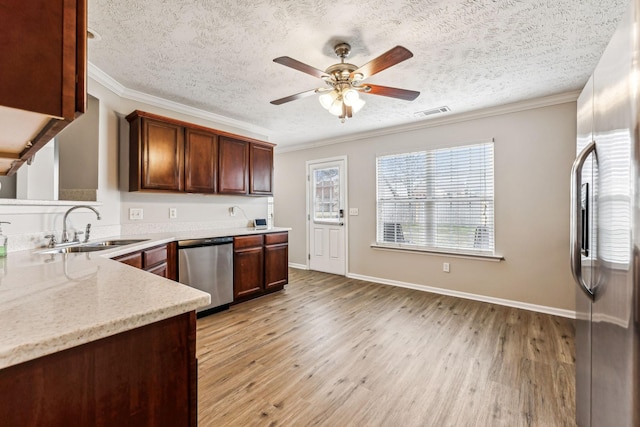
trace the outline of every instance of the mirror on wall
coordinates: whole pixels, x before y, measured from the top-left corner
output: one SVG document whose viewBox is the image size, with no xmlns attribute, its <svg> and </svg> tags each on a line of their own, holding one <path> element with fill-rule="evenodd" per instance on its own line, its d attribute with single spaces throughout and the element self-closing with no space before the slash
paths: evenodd
<svg viewBox="0 0 640 427">
<path fill-rule="evenodd" d="M 0 199 L 33 200 L 58 200 L 97 201 L 98 177 L 99 106 L 99 100 L 89 95 L 87 110 L 83 115 L 76 119 L 35 155 L 30 165 L 26 165 L 19 169 L 17 173 L 8 177 L 4 176 L 0 177 Z"/>
</svg>

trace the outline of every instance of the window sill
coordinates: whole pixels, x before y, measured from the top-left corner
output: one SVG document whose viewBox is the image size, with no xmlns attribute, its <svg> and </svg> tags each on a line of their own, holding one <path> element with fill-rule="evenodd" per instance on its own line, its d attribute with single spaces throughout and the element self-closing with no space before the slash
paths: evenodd
<svg viewBox="0 0 640 427">
<path fill-rule="evenodd" d="M 370 245 L 370 247 L 377 250 L 384 250 L 405 252 L 426 254 L 430 255 L 451 257 L 481 260 L 496 262 L 504 261 L 504 257 L 500 255 L 494 255 L 479 253 L 465 252 L 461 252 L 431 249 L 413 248 L 399 246 L 383 245 L 375 243 Z"/>
</svg>

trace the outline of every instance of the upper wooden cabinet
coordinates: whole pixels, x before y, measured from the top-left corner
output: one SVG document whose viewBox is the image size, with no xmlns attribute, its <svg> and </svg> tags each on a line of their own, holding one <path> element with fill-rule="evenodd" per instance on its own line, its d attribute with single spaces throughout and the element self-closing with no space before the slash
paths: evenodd
<svg viewBox="0 0 640 427">
<path fill-rule="evenodd" d="M 249 195 L 272 195 L 273 167 L 273 144 L 251 139 L 140 111 L 134 111 L 126 118 L 130 123 L 130 140 L 129 191 L 172 191 L 197 193 Z"/>
<path fill-rule="evenodd" d="M 218 137 L 214 133 L 187 128 L 186 133 L 185 160 L 185 189 L 187 192 L 200 193 L 217 193 L 218 163 Z"/>
<path fill-rule="evenodd" d="M 219 193 L 226 194 L 248 194 L 248 165 L 249 145 L 247 142 L 221 136 L 219 148 Z"/>
<path fill-rule="evenodd" d="M 268 195 L 272 194 L 273 166 L 273 147 L 255 144 L 251 144 L 250 149 L 249 165 L 250 177 L 250 193 L 260 195 Z"/>
<path fill-rule="evenodd" d="M 130 190 L 134 191 L 141 190 L 164 190 L 181 191 L 184 187 L 184 128 L 178 125 L 145 117 L 136 117 L 131 123 L 131 136 L 135 135 L 140 143 L 130 145 Z"/>
<path fill-rule="evenodd" d="M 0 127 L 2 134 L 0 141 L 0 174 L 11 175 L 43 146 L 87 108 L 86 73 L 87 68 L 86 41 L 87 21 L 86 0 L 39 0 L 29 1 L 7 0 L 1 5 L 4 13 L 0 13 L 0 30 L 1 61 L 5 66 L 0 67 Z"/>
</svg>

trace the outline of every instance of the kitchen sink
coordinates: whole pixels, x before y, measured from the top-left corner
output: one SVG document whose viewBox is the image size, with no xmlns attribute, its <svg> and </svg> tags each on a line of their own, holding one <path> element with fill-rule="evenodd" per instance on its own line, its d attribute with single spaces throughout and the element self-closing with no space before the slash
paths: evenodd
<svg viewBox="0 0 640 427">
<path fill-rule="evenodd" d="M 116 247 L 139 243 L 149 240 L 150 239 L 110 239 L 112 240 L 107 240 L 88 243 L 79 243 L 75 245 L 71 245 L 47 249 L 37 252 L 41 254 L 77 253 L 91 252 L 104 250 Z"/>
<path fill-rule="evenodd" d="M 105 249 L 108 247 L 121 246 L 137 243 L 141 243 L 150 239 L 115 239 L 109 240 L 87 243 L 80 247 L 97 247 Z"/>
<path fill-rule="evenodd" d="M 44 254 L 72 253 L 93 252 L 107 249 L 109 247 L 95 246 L 65 246 L 67 247 L 62 247 L 46 249 L 37 253 Z"/>
</svg>

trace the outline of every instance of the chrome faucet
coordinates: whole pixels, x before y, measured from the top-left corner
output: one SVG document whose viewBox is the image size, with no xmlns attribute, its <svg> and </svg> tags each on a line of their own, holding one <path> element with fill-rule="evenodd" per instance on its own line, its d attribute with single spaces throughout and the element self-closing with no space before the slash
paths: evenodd
<svg viewBox="0 0 640 427">
<path fill-rule="evenodd" d="M 101 219 L 100 213 L 94 208 L 90 206 L 86 205 L 76 205 L 67 210 L 68 211 L 64 214 L 63 221 L 62 243 L 68 243 L 69 241 L 67 230 L 67 218 L 70 213 L 74 210 L 81 208 L 84 208 L 92 210 L 97 216 L 97 220 Z"/>
</svg>

